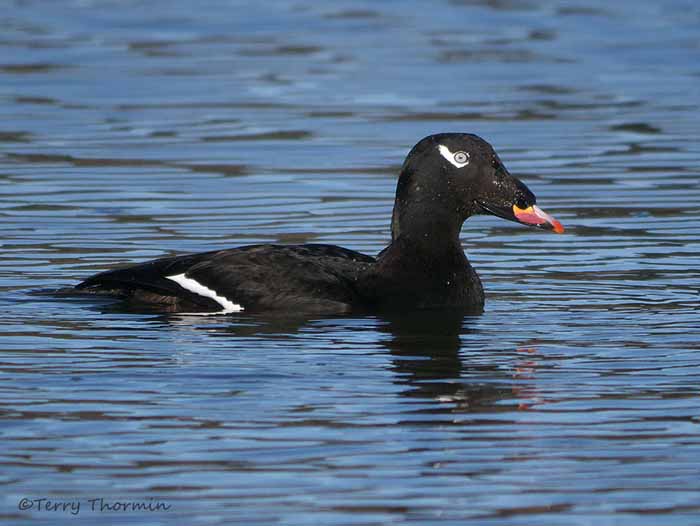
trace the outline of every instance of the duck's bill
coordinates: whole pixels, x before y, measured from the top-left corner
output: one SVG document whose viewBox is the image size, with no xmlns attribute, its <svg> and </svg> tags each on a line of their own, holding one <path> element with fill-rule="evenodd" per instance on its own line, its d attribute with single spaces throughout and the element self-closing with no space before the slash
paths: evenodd
<svg viewBox="0 0 700 526">
<path fill-rule="evenodd" d="M 552 230 L 556 233 L 564 233 L 564 226 L 558 221 L 535 205 L 532 205 L 524 209 L 519 208 L 517 205 L 513 205 L 512 210 L 517 221 L 523 224 L 530 225 Z"/>
<path fill-rule="evenodd" d="M 564 233 L 564 228 L 561 223 L 535 205 L 531 205 L 526 208 L 520 208 L 516 205 L 512 205 L 511 209 L 504 208 L 502 209 L 488 206 L 480 203 L 481 207 L 489 213 L 502 218 L 518 222 L 526 225 L 554 231 L 556 233 Z"/>
</svg>

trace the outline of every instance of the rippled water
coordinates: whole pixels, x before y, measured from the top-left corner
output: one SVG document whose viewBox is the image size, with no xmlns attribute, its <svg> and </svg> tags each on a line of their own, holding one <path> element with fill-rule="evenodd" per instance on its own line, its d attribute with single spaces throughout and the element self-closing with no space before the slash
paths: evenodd
<svg viewBox="0 0 700 526">
<path fill-rule="evenodd" d="M 698 315 L 700 216 L 699 7 L 692 1 L 649 2 L 459 1 L 314 2 L 282 0 L 263 3 L 158 1 L 7 2 L 0 20 L 0 194 L 1 379 L 0 515 L 7 524 L 137 523 L 142 524 L 391 524 L 684 525 L 700 522 L 700 325 Z M 476 132 L 491 141 L 510 170 L 528 183 L 544 208 L 564 223 L 568 234 L 556 236 L 487 217 L 471 218 L 463 230 L 464 247 L 487 288 L 486 312 L 481 317 L 446 319 L 424 314 L 394 318 L 273 319 L 246 315 L 200 317 L 131 314 L 106 301 L 53 298 L 37 291 L 72 285 L 94 272 L 127 262 L 256 242 L 324 242 L 376 254 L 386 244 L 397 169 L 409 148 L 425 134 L 449 130 Z M 130 512 L 91 511 L 88 501 L 99 497 L 114 502 L 162 502 L 169 510 Z M 79 513 L 44 509 L 41 500 L 83 504 Z M 30 510 L 19 510 L 22 497 L 32 500 Z"/>
</svg>

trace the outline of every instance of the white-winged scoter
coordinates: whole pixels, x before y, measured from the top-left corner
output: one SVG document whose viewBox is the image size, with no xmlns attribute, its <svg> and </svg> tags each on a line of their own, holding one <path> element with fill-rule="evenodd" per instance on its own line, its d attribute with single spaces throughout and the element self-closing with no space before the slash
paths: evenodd
<svg viewBox="0 0 700 526">
<path fill-rule="evenodd" d="M 336 246 L 320 244 L 286 245 L 265 244 L 159 259 L 97 274 L 76 286 L 75 292 L 109 295 L 127 299 L 136 304 L 155 306 L 167 312 L 214 312 L 218 313 L 276 311 L 322 313 L 342 313 L 354 311 L 406 310 L 447 308 L 479 313 L 484 307 L 484 294 L 480 279 L 469 263 L 461 246 L 459 235 L 463 222 L 472 215 L 483 213 L 561 233 L 564 229 L 560 223 L 537 207 L 535 196 L 521 181 L 509 174 L 490 144 L 476 135 L 463 133 L 443 133 L 426 137 L 416 144 L 405 159 L 398 181 L 391 225 L 391 243 L 375 257 Z"/>
</svg>

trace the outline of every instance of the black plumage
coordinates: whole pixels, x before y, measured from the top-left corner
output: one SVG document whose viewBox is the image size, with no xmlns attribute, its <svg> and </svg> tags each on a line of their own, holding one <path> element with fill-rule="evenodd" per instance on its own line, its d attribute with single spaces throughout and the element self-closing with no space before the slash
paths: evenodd
<svg viewBox="0 0 700 526">
<path fill-rule="evenodd" d="M 420 141 L 407 156 L 399 177 L 392 219 L 392 240 L 376 258 L 337 246 L 318 244 L 294 245 L 255 245 L 183 256 L 169 257 L 97 274 L 76 286 L 76 292 L 113 295 L 137 303 L 159 306 L 163 311 L 220 311 L 232 303 L 241 310 L 339 313 L 360 310 L 447 308 L 478 312 L 484 308 L 484 294 L 480 280 L 462 250 L 459 235 L 462 224 L 470 215 L 488 213 L 530 225 L 562 231 L 561 225 L 535 206 L 535 197 L 523 183 L 509 174 L 489 144 L 474 134 L 449 133 L 429 136 Z"/>
</svg>

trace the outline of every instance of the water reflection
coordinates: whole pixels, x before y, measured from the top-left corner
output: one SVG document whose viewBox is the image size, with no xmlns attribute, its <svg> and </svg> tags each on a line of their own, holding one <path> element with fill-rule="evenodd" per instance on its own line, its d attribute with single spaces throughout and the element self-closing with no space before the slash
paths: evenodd
<svg viewBox="0 0 700 526">
<path fill-rule="evenodd" d="M 205 332 L 208 336 L 228 339 L 235 346 L 241 341 L 266 345 L 273 341 L 296 342 L 300 350 L 313 347 L 332 357 L 335 350 L 326 338 L 337 338 L 339 332 L 351 330 L 356 338 L 361 338 L 364 347 L 379 347 L 387 350 L 394 384 L 400 387 L 399 393 L 403 397 L 431 402 L 417 410 L 420 414 L 493 413 L 527 409 L 539 401 L 535 383 L 538 357 L 537 350 L 531 347 L 505 348 L 492 348 L 491 336 L 477 329 L 478 319 L 460 312 L 427 310 L 423 312 L 381 315 L 350 319 L 339 317 L 312 319 L 302 316 L 273 316 L 237 314 L 226 316 L 209 316 L 181 314 L 156 316 L 159 320 L 176 328 Z M 463 338 L 471 339 L 469 346 L 464 345 Z M 478 348 L 483 337 L 483 349 Z M 358 347 L 358 360 L 362 350 Z"/>
<path fill-rule="evenodd" d="M 458 412 L 500 412 L 512 410 L 512 404 L 499 404 L 503 399 L 512 399 L 517 392 L 532 394 L 534 388 L 528 387 L 521 381 L 513 386 L 513 378 L 525 379 L 534 376 L 534 363 L 530 360 L 518 360 L 513 367 L 507 365 L 513 354 L 506 351 L 486 351 L 464 350 L 461 339 L 467 335 L 478 341 L 480 335 L 473 318 L 454 311 L 425 311 L 402 316 L 385 317 L 378 330 L 391 334 L 391 338 L 384 342 L 392 355 L 393 369 L 397 376 L 396 383 L 408 387 L 402 394 L 407 397 L 426 398 L 437 402 L 426 411 L 435 413 Z M 478 355 L 492 355 L 486 360 L 478 360 L 478 364 L 470 364 L 470 357 Z"/>
</svg>

